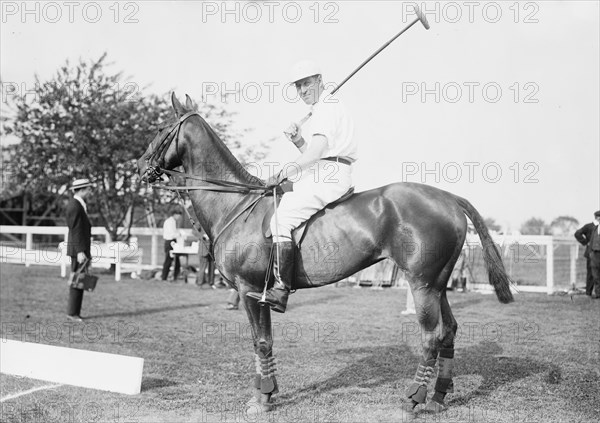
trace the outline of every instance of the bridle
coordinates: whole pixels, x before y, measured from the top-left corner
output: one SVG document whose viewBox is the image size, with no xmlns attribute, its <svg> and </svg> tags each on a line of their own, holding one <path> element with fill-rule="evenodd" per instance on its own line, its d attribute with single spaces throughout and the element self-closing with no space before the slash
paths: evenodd
<svg viewBox="0 0 600 423">
<path fill-rule="evenodd" d="M 194 115 L 201 115 L 197 112 L 193 111 L 187 113 L 182 116 L 175 122 L 166 128 L 159 129 L 159 133 L 163 133 L 160 140 L 157 145 L 145 160 L 146 162 L 146 169 L 142 178 L 146 178 L 151 183 L 159 179 L 161 175 L 165 173 L 166 169 L 164 169 L 165 159 L 166 154 L 173 140 L 175 140 L 176 146 L 176 153 L 179 158 L 179 134 L 182 124 L 190 117 Z"/>
</svg>

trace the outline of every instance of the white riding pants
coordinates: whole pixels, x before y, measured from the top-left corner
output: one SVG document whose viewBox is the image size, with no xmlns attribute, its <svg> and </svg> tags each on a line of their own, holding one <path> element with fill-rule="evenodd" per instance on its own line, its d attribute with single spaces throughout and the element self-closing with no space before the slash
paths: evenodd
<svg viewBox="0 0 600 423">
<path fill-rule="evenodd" d="M 337 162 L 320 160 L 308 170 L 303 171 L 299 179 L 293 183 L 293 191 L 285 193 L 282 198 L 276 212 L 271 219 L 270 226 L 274 242 L 290 241 L 291 237 L 291 232 L 317 212 L 338 199 L 346 193 L 352 185 L 351 166 Z"/>
</svg>

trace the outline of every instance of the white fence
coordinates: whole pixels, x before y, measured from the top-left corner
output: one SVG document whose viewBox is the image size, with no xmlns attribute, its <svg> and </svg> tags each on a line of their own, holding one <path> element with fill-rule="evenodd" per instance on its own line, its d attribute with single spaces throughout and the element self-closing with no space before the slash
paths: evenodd
<svg viewBox="0 0 600 423">
<path fill-rule="evenodd" d="M 162 244 L 162 229 L 136 228 L 131 229 L 132 241 L 128 244 L 120 242 L 111 242 L 109 235 L 104 227 L 92 227 L 92 236 L 104 238 L 104 243 L 92 241 L 91 251 L 93 258 L 91 263 L 95 266 L 105 267 L 115 264 L 115 279 L 120 281 L 122 272 L 127 271 L 155 268 L 158 266 L 158 259 L 159 249 Z M 47 235 L 57 235 L 66 242 L 68 235 L 68 227 L 34 226 L 18 226 L 0 225 L 0 234 L 25 235 L 25 244 L 19 243 L 8 243 L 0 246 L 0 263 L 21 263 L 27 266 L 34 265 L 53 265 L 61 267 L 61 276 L 66 276 L 66 268 L 71 259 L 65 254 L 62 243 L 49 246 L 34 242 L 34 236 Z M 144 263 L 144 249 L 139 246 L 136 241 L 136 236 L 146 236 L 151 238 L 150 263 Z M 190 237 L 193 231 L 182 229 L 183 234 Z"/>
<path fill-rule="evenodd" d="M 549 294 L 559 290 L 566 290 L 585 279 L 585 265 L 578 242 L 571 237 L 533 236 L 517 236 L 499 235 L 493 237 L 494 241 L 502 250 L 504 263 L 511 278 L 517 282 L 517 290 L 527 292 L 545 292 Z M 106 230 L 101 227 L 93 227 L 92 236 L 104 238 L 105 243 L 94 243 L 92 248 L 98 264 L 115 263 L 117 270 L 115 277 L 119 280 L 121 271 L 142 269 L 153 269 L 160 266 L 159 256 L 163 253 L 162 229 L 142 228 L 131 228 L 132 241 L 130 244 L 112 243 Z M 58 235 L 66 241 L 68 233 L 68 227 L 20 226 L 4 226 L 0 227 L 0 234 L 25 234 L 25 246 L 12 244 L 0 245 L 0 263 L 23 263 L 27 266 L 33 264 L 56 265 L 61 266 L 63 276 L 68 262 L 56 245 L 41 249 L 34 241 L 34 236 L 45 235 Z M 479 238 L 476 234 L 467 236 L 465 247 L 469 252 L 468 262 L 470 266 L 470 288 L 490 289 L 484 269 Z M 388 261 L 383 261 L 355 275 L 354 280 L 372 280 L 376 286 L 381 282 L 390 282 L 395 267 Z M 191 229 L 180 230 L 186 238 L 193 238 Z M 139 243 L 135 242 L 135 238 L 139 238 Z"/>
<path fill-rule="evenodd" d="M 551 295 L 557 291 L 565 291 L 575 287 L 578 279 L 582 279 L 582 269 L 585 265 L 580 255 L 580 244 L 572 237 L 535 236 L 529 235 L 494 235 L 493 240 L 499 246 L 503 256 L 503 260 L 509 276 L 517 282 L 517 290 L 525 292 L 545 292 Z M 470 251 L 477 248 L 481 249 L 481 244 L 478 236 L 469 234 L 465 244 Z M 492 289 L 487 283 L 476 283 L 474 287 L 481 289 Z M 471 265 L 477 265 L 476 260 L 470 259 Z M 483 268 L 482 262 L 478 267 Z"/>
</svg>

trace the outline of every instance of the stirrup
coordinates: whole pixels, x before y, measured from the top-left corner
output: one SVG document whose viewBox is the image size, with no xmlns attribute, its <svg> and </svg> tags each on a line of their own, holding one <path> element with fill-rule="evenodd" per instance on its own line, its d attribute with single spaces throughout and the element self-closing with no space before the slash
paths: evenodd
<svg viewBox="0 0 600 423">
<path fill-rule="evenodd" d="M 272 310 L 280 313 L 284 313 L 286 309 L 289 295 L 289 289 L 277 289 L 278 293 L 272 293 L 273 287 L 271 290 L 267 291 L 264 296 L 264 298 L 262 294 L 257 302 L 262 306 L 269 306 Z M 269 302 L 269 297 L 271 297 Z"/>
</svg>

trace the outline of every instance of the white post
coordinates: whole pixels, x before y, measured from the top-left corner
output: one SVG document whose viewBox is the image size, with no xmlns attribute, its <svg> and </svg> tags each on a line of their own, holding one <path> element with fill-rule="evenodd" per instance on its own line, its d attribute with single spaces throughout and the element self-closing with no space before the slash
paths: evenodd
<svg viewBox="0 0 600 423">
<path fill-rule="evenodd" d="M 61 265 L 61 277 L 66 277 L 66 263 L 67 265 L 66 256 L 67 252 L 68 234 L 68 227 L 65 231 L 64 236 L 64 248 L 60 250 L 61 260 L 60 259 Z"/>
<path fill-rule="evenodd" d="M 27 258 L 27 252 L 33 250 L 33 233 L 29 231 L 26 234 L 26 240 L 24 258 L 26 268 L 30 266 L 29 260 L 28 262 Z"/>
<path fill-rule="evenodd" d="M 407 292 L 406 309 L 400 313 L 404 315 L 412 314 L 416 314 L 415 306 L 414 302 L 414 298 L 411 291 L 410 286 L 408 286 L 407 288 Z"/>
<path fill-rule="evenodd" d="M 156 267 L 157 266 L 158 246 L 158 235 L 155 233 L 152 234 L 151 243 L 151 263 L 152 267 Z"/>
<path fill-rule="evenodd" d="M 111 262 L 115 265 L 115 281 L 121 281 L 121 246 L 120 242 L 112 242 L 108 244 L 109 255 L 113 254 L 111 258 L 112 258 Z"/>
<path fill-rule="evenodd" d="M 121 262 L 119 257 L 118 256 L 116 261 L 115 268 L 115 281 L 117 281 L 117 282 L 121 280 Z"/>
<path fill-rule="evenodd" d="M 576 288 L 576 262 L 578 250 L 578 245 L 574 243 L 570 246 L 570 283 L 573 290 Z"/>
<path fill-rule="evenodd" d="M 407 292 L 406 305 L 406 309 L 401 312 L 402 315 L 416 314 L 415 306 L 414 301 L 414 297 L 413 297 L 410 285 L 406 279 L 402 278 L 402 280 L 398 282 L 401 283 L 406 286 Z"/>
<path fill-rule="evenodd" d="M 546 245 L 546 263 L 547 285 L 547 294 L 549 295 L 553 294 L 554 290 L 554 283 L 553 272 L 554 268 L 553 263 L 554 258 L 553 237 L 549 236 L 548 241 Z"/>
</svg>

